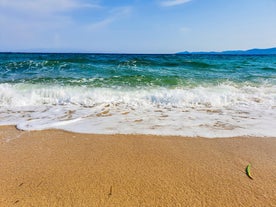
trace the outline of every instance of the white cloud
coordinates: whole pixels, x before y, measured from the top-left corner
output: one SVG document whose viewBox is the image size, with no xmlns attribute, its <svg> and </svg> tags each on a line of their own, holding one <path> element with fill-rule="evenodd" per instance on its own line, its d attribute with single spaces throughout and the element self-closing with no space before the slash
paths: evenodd
<svg viewBox="0 0 276 207">
<path fill-rule="evenodd" d="M 53 45 L 54 42 L 56 46 L 58 41 L 59 42 L 61 41 L 55 36 L 52 35 L 71 27 L 75 23 L 71 19 L 65 16 L 58 16 L 54 15 L 51 17 L 43 19 L 30 19 L 27 21 L 23 18 L 18 18 L 15 16 L 8 15 L 10 16 L 0 14 L 0 27 L 6 29 L 1 30 L 0 35 L 0 49 L 7 48 L 24 48 L 33 47 L 33 45 L 37 45 L 34 47 L 42 47 L 46 45 Z"/>
<path fill-rule="evenodd" d="M 6 48 L 23 48 L 34 47 L 42 47 L 46 45 L 58 45 L 60 41 L 57 35 L 53 37 L 54 34 L 67 29 L 74 25 L 74 21 L 69 14 L 63 14 L 63 12 L 79 8 L 92 6 L 78 3 L 74 0 L 32 0 L 34 1 L 28 0 L 0 0 L 0 28 L 3 28 L 0 33 L 0 45 L 1 49 Z"/>
<path fill-rule="evenodd" d="M 92 23 L 86 26 L 87 29 L 91 30 L 100 29 L 105 27 L 109 25 L 115 21 L 126 16 L 130 14 L 132 10 L 132 7 L 128 6 L 124 6 L 126 7 L 121 7 L 115 8 L 110 11 L 110 15 L 104 19 L 97 22 Z"/>
<path fill-rule="evenodd" d="M 111 11 L 111 13 L 115 14 L 117 16 L 121 16 L 130 14 L 132 10 L 132 7 L 130 6 L 123 6 L 125 7 L 121 7 L 113 8 Z"/>
<path fill-rule="evenodd" d="M 85 8 L 99 8 L 100 6 L 96 4 L 86 3 L 80 1 L 74 0 L 0 0 L 0 9 L 8 9 L 15 10 L 20 12 L 24 12 L 45 13 L 51 13 L 68 11 L 76 9 Z"/>
<path fill-rule="evenodd" d="M 96 0 L 0 0 L 0 29 L 0 50 L 4 50 L 8 51 L 12 48 L 15 50 L 22 50 L 30 48 L 56 48 L 77 47 L 82 43 L 84 48 L 88 43 L 83 43 L 85 39 L 93 35 L 95 31 L 99 31 L 103 28 L 107 27 L 113 23 L 122 19 L 129 15 L 132 11 L 132 6 L 116 7 L 111 7 L 101 6 L 95 3 L 102 1 Z M 91 9 L 91 16 L 84 21 L 83 21 L 74 10 Z M 101 13 L 102 18 L 98 21 L 94 18 L 94 9 L 99 9 L 95 13 Z M 83 40 L 73 41 L 78 36 Z M 90 23 L 86 21 L 90 19 Z"/>
<path fill-rule="evenodd" d="M 190 2 L 192 0 L 169 0 L 161 2 L 161 6 L 167 7 L 180 5 L 183 4 Z"/>
</svg>

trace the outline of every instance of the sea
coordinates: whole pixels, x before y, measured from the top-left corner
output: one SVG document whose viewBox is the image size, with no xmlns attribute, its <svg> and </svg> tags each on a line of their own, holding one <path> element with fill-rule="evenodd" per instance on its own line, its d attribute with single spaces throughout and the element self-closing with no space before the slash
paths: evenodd
<svg viewBox="0 0 276 207">
<path fill-rule="evenodd" d="M 276 55 L 202 55 L 197 54 L 182 55 L 178 54 L 158 55 L 123 54 L 62 54 L 0 53 L 0 125 L 14 125 L 19 129 L 28 131 L 50 129 L 60 129 L 74 132 L 96 134 L 137 134 L 170 135 L 211 138 L 244 136 L 249 137 L 276 137 Z"/>
</svg>

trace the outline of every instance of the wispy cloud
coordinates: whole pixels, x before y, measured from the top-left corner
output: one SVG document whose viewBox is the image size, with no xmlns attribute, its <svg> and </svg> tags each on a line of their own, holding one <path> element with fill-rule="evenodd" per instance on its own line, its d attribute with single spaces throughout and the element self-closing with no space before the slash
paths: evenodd
<svg viewBox="0 0 276 207">
<path fill-rule="evenodd" d="M 101 0 L 0 0 L 0 28 L 2 28 L 0 35 L 0 49 L 5 50 L 12 48 L 19 50 L 23 48 L 43 48 L 47 47 L 52 48 L 73 47 L 73 45 L 83 44 L 85 48 L 84 40 L 75 41 L 77 36 L 84 39 L 88 38 L 89 34 L 94 35 L 94 32 L 106 28 L 113 23 L 118 21 L 128 16 L 132 12 L 133 6 L 124 6 L 114 7 L 103 4 Z M 87 17 L 84 21 L 82 15 L 80 15 L 83 8 L 87 14 Z"/>
<path fill-rule="evenodd" d="M 31 42 L 38 47 L 43 47 L 43 45 L 52 45 L 50 46 L 58 45 L 62 38 L 58 33 L 63 31 L 67 31 L 75 25 L 77 25 L 75 20 L 71 12 L 74 10 L 78 10 L 86 8 L 96 8 L 100 7 L 96 4 L 87 3 L 83 0 L 11 0 L 0 0 L 0 28 L 4 28 L 0 33 L 0 43 L 1 47 L 5 47 L 24 48 L 29 46 L 27 42 Z"/>
<path fill-rule="evenodd" d="M 132 10 L 132 7 L 130 6 L 123 6 L 125 7 L 121 7 L 115 8 L 110 11 L 110 15 L 103 19 L 97 22 L 94 22 L 86 26 L 87 29 L 92 30 L 103 28 L 120 19 L 130 14 Z"/>
<path fill-rule="evenodd" d="M 83 2 L 75 0 L 0 0 L 0 9 L 7 9 L 14 10 L 22 12 L 46 13 L 52 13 L 69 11 L 71 10 L 83 8 L 97 8 L 101 7 L 98 4 L 88 3 Z"/>
<path fill-rule="evenodd" d="M 168 7 L 175 6 L 187 3 L 193 0 L 166 0 L 168 1 L 163 1 L 161 2 L 161 6 Z"/>
</svg>

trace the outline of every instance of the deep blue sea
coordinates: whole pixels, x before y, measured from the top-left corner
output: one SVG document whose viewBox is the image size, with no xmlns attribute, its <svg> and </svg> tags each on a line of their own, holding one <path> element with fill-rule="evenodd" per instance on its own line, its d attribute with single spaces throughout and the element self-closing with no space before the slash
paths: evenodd
<svg viewBox="0 0 276 207">
<path fill-rule="evenodd" d="M 84 133 L 117 134 L 149 134 L 212 137 L 256 136 L 276 137 L 276 55 L 255 56 L 239 55 L 136 55 L 114 54 L 16 54 L 1 53 L 0 58 L 0 125 L 14 125 L 23 130 L 39 130 L 53 128 Z"/>
</svg>

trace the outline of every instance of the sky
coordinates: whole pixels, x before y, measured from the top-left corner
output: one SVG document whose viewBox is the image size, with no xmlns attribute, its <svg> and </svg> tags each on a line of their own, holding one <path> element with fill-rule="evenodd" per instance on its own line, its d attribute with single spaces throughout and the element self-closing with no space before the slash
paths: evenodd
<svg viewBox="0 0 276 207">
<path fill-rule="evenodd" d="M 16 51 L 41 52 L 83 52 L 118 53 L 173 53 L 183 51 L 218 51 L 240 49 L 263 48 L 276 47 L 276 0 L 119 0 L 17 0 L 0 0 L 0 51 L 12 52 Z"/>
</svg>

